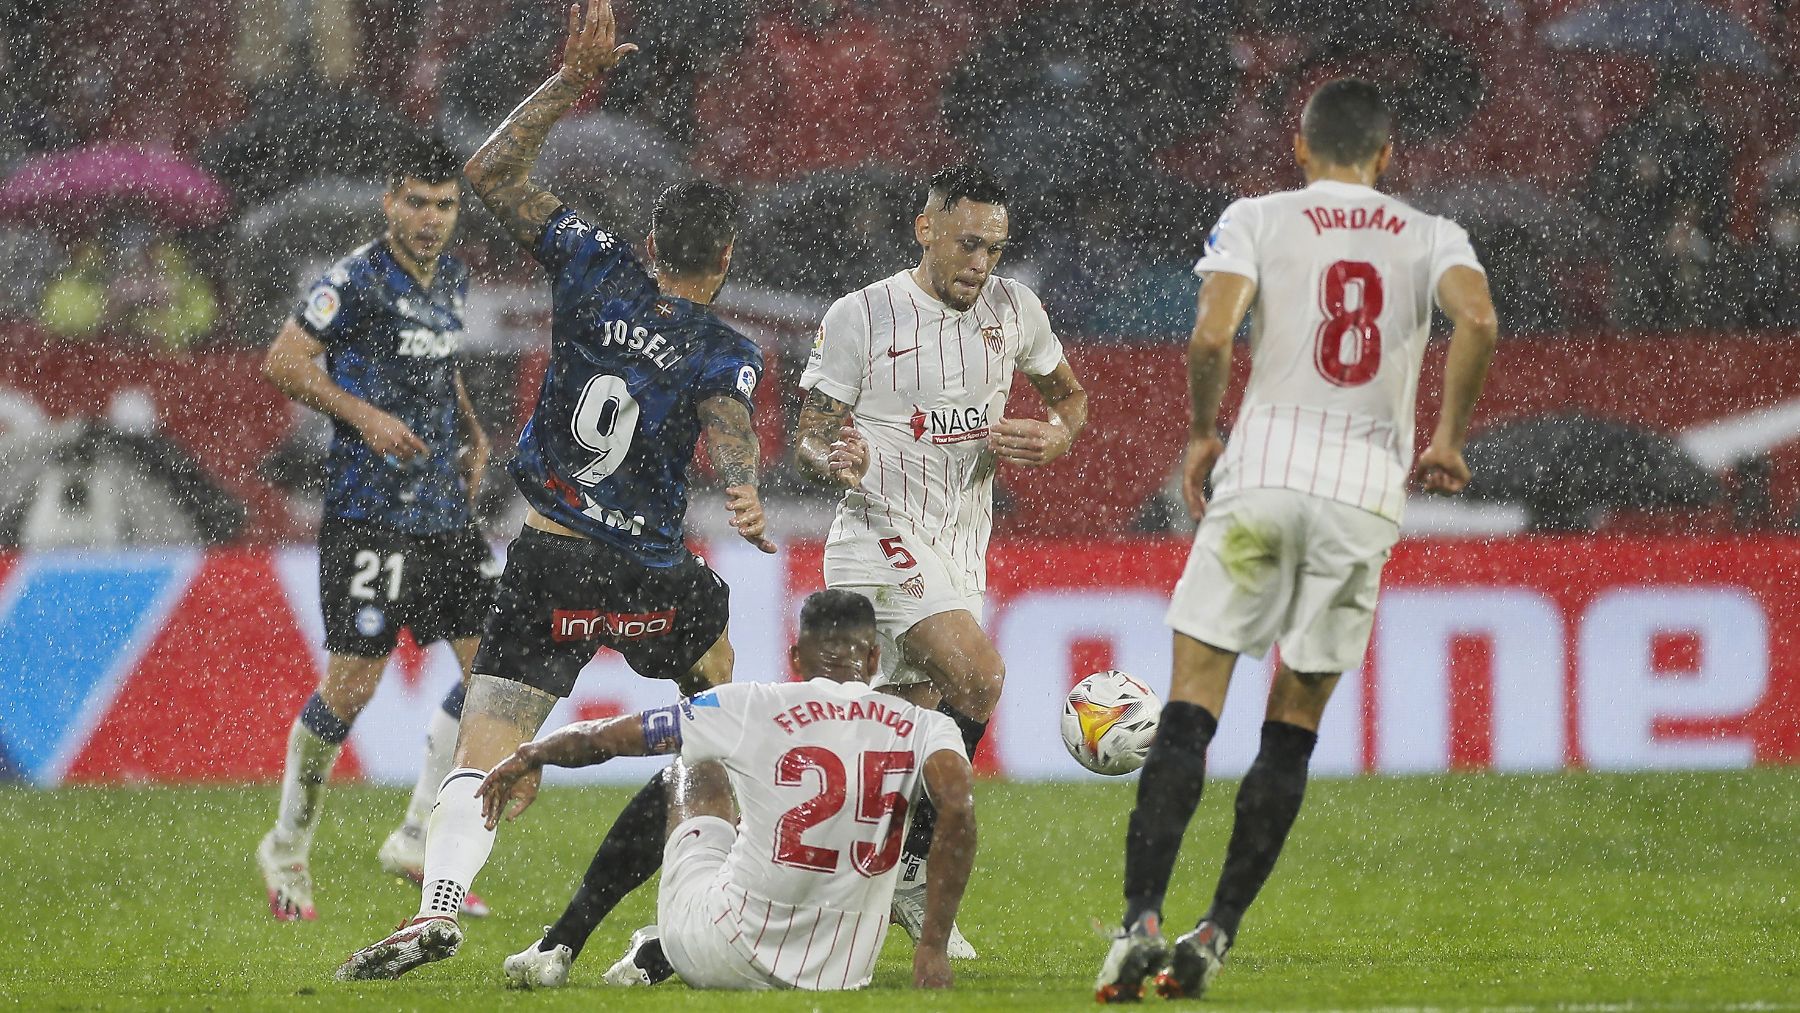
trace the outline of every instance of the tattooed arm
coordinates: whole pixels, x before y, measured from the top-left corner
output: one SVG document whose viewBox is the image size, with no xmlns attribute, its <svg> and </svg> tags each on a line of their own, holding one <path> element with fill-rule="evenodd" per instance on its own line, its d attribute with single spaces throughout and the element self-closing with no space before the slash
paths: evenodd
<svg viewBox="0 0 1800 1013">
<path fill-rule="evenodd" d="M 528 177 L 553 125 L 582 95 L 599 75 L 610 70 L 638 47 L 631 44 L 615 45 L 614 20 L 610 0 L 593 0 L 584 18 L 578 4 L 568 9 L 568 32 L 561 68 L 508 116 L 464 166 L 464 175 L 481 199 L 512 237 L 528 250 L 534 248 L 547 221 L 563 202 Z"/>
<path fill-rule="evenodd" d="M 766 524 L 758 492 L 760 448 L 748 409 L 741 401 L 729 396 L 714 396 L 698 404 L 698 413 L 705 431 L 709 458 L 726 486 L 726 504 L 732 515 L 729 522 L 745 540 L 767 553 L 775 553 L 776 547 L 765 535 Z"/>
<path fill-rule="evenodd" d="M 797 424 L 798 437 L 795 449 L 795 467 L 802 475 L 822 483 L 839 483 L 851 489 L 859 486 L 869 464 L 868 447 L 864 437 L 848 422 L 851 406 L 814 389 L 808 391 Z"/>
</svg>

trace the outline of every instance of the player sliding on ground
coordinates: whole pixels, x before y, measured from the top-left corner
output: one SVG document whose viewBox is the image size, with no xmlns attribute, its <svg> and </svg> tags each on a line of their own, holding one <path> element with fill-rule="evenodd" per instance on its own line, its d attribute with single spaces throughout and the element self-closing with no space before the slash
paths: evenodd
<svg viewBox="0 0 1800 1013">
<path fill-rule="evenodd" d="M 823 557 L 824 583 L 860 593 L 874 604 L 884 653 L 873 685 L 893 688 L 922 706 L 939 708 L 956 721 L 972 756 L 998 703 L 1005 675 L 1002 658 L 981 626 L 996 463 L 1034 468 L 1066 455 L 1087 420 L 1087 399 L 1035 294 L 1019 282 L 994 274 L 1011 234 L 1007 193 L 987 171 L 965 164 L 934 175 L 914 227 L 921 254 L 918 264 L 838 300 L 827 312 L 800 385 L 807 391 L 797 426 L 796 466 L 804 475 L 844 489 Z M 916 816 L 892 916 L 917 939 L 922 921 L 934 814 L 928 804 Z M 1048 420 L 1005 416 L 1015 369 L 1025 374 L 1048 406 Z M 975 949 L 955 931 L 951 956 L 975 957 Z"/>
<path fill-rule="evenodd" d="M 318 542 L 327 667 L 318 689 L 304 702 L 290 732 L 277 820 L 255 853 L 276 920 L 310 920 L 316 918 L 309 856 L 325 782 L 350 729 L 373 695 L 403 627 L 420 646 L 447 639 L 466 678 L 486 612 L 493 600 L 498 566 L 474 523 L 472 506 L 488 457 L 488 445 L 463 385 L 457 361 L 469 274 L 461 262 L 443 252 L 453 238 L 461 204 L 456 157 L 434 138 L 405 142 L 391 166 L 383 205 L 387 234 L 337 262 L 314 285 L 272 342 L 262 372 L 283 393 L 333 419 L 324 510 Z M 465 688 L 460 680 L 431 717 L 422 769 L 403 823 L 381 845 L 377 860 L 392 874 L 422 883 L 425 821 L 451 763 Z M 463 896 L 463 913 L 485 914 L 486 906 L 472 892 Z"/>
<path fill-rule="evenodd" d="M 717 319 L 708 308 L 730 269 L 737 203 L 730 191 L 705 181 L 671 185 L 657 200 L 647 246 L 659 270 L 652 278 L 623 238 L 597 228 L 530 179 L 529 172 L 552 126 L 598 78 L 636 48 L 615 43 L 611 6 L 601 0 L 585 14 L 573 6 L 561 69 L 513 112 L 467 163 L 465 175 L 492 213 L 552 276 L 552 351 L 538 400 L 509 468 L 531 510 L 509 556 L 475 662 L 452 770 L 439 789 L 427 836 L 423 894 L 417 915 L 390 936 L 352 955 L 337 971 L 340 978 L 393 978 L 425 962 L 451 957 L 462 941 L 457 908 L 493 848 L 494 830 L 484 826 L 472 788 L 491 766 L 532 736 L 601 646 L 615 648 L 640 675 L 674 681 L 685 696 L 729 680 L 733 660 L 727 634 L 728 588 L 683 542 L 687 468 L 703 429 L 711 461 L 725 482 L 731 522 L 742 537 L 770 553 L 758 491 L 759 456 L 749 408 L 763 365 L 756 345 Z"/>
<path fill-rule="evenodd" d="M 1361 664 L 1371 631 L 1380 573 L 1397 536 L 1412 449 L 1415 393 L 1435 300 L 1453 323 L 1438 427 L 1411 470 L 1428 492 L 1458 493 L 1471 477 L 1462 453 L 1473 407 L 1482 387 L 1498 329 L 1484 273 L 1460 226 L 1418 211 L 1372 188 L 1391 159 L 1390 115 L 1374 85 L 1345 78 L 1322 86 L 1306 104 L 1294 152 L 1309 184 L 1305 189 L 1236 201 L 1219 220 L 1195 269 L 1203 279 L 1189 352 L 1191 422 L 1182 489 L 1200 528 L 1166 618 L 1175 633 L 1171 693 L 1142 773 L 1126 840 L 1125 914 L 1095 983 L 1101 1001 L 1137 1001 L 1150 974 L 1164 997 L 1199 996 L 1207 989 L 1238 933 L 1240 921 L 1270 873 L 1299 810 L 1322 712 L 1342 672 Z M 1281 648 L 1258 753 L 1237 794 L 1236 817 L 1212 905 L 1193 931 L 1165 944 L 1161 908 L 1184 832 L 1202 794 L 1205 760 L 1238 653 L 1264 655 L 1273 643 Z M 1216 416 L 1229 374 L 1234 334 L 1252 306 L 1251 375 L 1228 448 L 1217 435 Z"/>
<path fill-rule="evenodd" d="M 802 609 L 802 645 L 837 655 L 817 666 L 822 675 L 800 683 L 727 685 L 669 707 L 630 716 L 572 725 L 517 749 L 480 784 L 482 811 L 491 829 L 511 804 L 514 818 L 535 799 L 543 765 L 584 766 L 619 756 L 679 752 L 669 778 L 669 819 L 658 908 L 659 948 L 669 968 L 693 988 L 839 990 L 867 985 L 885 938 L 908 814 L 928 795 L 939 813 L 923 930 L 914 953 L 914 985 L 949 988 L 953 978 L 945 945 L 975 856 L 976 840 L 971 771 L 958 730 L 950 719 L 865 685 L 879 655 L 874 611 L 860 595 L 828 590 L 811 596 Z"/>
</svg>

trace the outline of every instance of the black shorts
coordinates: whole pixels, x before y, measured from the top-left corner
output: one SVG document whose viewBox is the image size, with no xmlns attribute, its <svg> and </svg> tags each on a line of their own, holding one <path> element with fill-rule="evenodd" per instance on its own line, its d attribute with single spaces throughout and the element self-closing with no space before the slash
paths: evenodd
<svg viewBox="0 0 1800 1013">
<path fill-rule="evenodd" d="M 649 567 L 598 541 L 549 533 L 527 526 L 510 548 L 496 603 L 487 623 L 472 671 L 519 682 L 562 698 L 570 695 L 580 671 L 603 646 L 621 653 L 634 670 L 645 677 L 674 680 L 687 673 L 724 632 L 729 610 L 729 589 L 722 579 L 691 553 L 673 567 Z"/>
<path fill-rule="evenodd" d="M 408 628 L 417 644 L 479 636 L 497 587 L 497 566 L 487 543 L 473 527 L 437 535 L 412 535 L 354 521 L 329 517 L 322 524 L 319 539 L 320 595 L 328 653 L 382 658 L 393 652 L 400 628 Z"/>
</svg>

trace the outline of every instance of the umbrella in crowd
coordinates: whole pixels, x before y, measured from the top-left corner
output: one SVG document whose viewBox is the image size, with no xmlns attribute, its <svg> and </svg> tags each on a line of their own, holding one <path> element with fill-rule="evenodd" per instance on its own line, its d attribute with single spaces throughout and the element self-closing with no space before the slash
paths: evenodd
<svg viewBox="0 0 1800 1013">
<path fill-rule="evenodd" d="M 190 455 L 154 432 L 129 432 L 98 422 L 82 420 L 44 428 L 17 427 L 0 439 L 0 545 L 31 548 L 223 543 L 236 536 L 246 518 L 245 506 L 222 489 Z"/>
<path fill-rule="evenodd" d="M 90 224 L 115 211 L 130 210 L 169 228 L 205 227 L 220 222 L 231 207 L 228 191 L 210 174 L 187 158 L 165 148 L 124 143 L 100 143 L 29 158 L 0 187 L 0 217 L 49 227 Z"/>
<path fill-rule="evenodd" d="M 1573 414 L 1542 416 L 1489 428 L 1471 440 L 1464 454 L 1475 476 L 1466 492 L 1471 499 L 1519 501 L 1530 510 L 1532 531 L 1590 531 L 1596 513 L 1609 509 L 1692 509 L 1716 503 L 1722 492 L 1719 481 L 1670 438 L 1638 426 Z"/>
<path fill-rule="evenodd" d="M 1722 7 L 1697 0 L 1608 0 L 1582 8 L 1546 24 L 1543 39 L 1556 49 L 1631 53 L 1668 61 L 1701 64 L 1765 74 L 1773 65 L 1752 27 L 1743 18 Z"/>
</svg>

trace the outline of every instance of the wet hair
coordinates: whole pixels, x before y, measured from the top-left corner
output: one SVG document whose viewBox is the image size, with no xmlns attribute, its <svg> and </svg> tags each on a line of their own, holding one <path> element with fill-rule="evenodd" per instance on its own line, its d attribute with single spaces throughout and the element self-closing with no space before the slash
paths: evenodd
<svg viewBox="0 0 1800 1013">
<path fill-rule="evenodd" d="M 725 251 L 735 239 L 739 206 L 737 195 L 727 187 L 708 181 L 694 180 L 671 184 L 660 193 L 652 210 L 651 230 L 656 242 L 656 257 L 660 271 L 680 275 L 702 275 L 716 271 Z"/>
<path fill-rule="evenodd" d="M 1374 158 L 1388 142 L 1392 116 L 1377 86 L 1363 79 L 1341 78 L 1326 83 L 1316 90 L 1306 103 L 1302 116 L 1301 133 L 1313 155 L 1326 162 L 1342 166 L 1360 165 Z"/>
<path fill-rule="evenodd" d="M 432 185 L 459 180 L 463 161 L 435 134 L 408 138 L 399 143 L 389 158 L 387 178 L 390 191 L 398 190 L 407 179 L 415 179 Z"/>
<path fill-rule="evenodd" d="M 870 600 L 857 593 L 840 589 L 829 589 L 813 593 L 804 602 L 800 611 L 799 628 L 802 635 L 819 635 L 849 630 L 873 629 L 877 621 Z"/>
<path fill-rule="evenodd" d="M 927 197 L 927 210 L 951 211 L 959 200 L 966 199 L 974 202 L 1004 206 L 1008 204 L 1009 196 L 1003 183 L 985 168 L 971 163 L 963 163 L 942 169 L 931 177 Z"/>
</svg>

